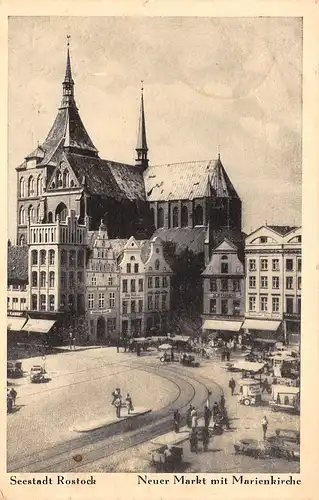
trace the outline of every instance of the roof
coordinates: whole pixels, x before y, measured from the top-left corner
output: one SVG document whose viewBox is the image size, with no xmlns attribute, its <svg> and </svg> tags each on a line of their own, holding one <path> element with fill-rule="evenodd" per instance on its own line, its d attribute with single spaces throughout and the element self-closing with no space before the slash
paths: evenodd
<svg viewBox="0 0 319 500">
<path fill-rule="evenodd" d="M 125 247 L 129 239 L 108 239 L 107 242 L 109 243 L 115 254 L 115 258 L 121 258 Z M 141 258 L 144 264 L 147 261 L 150 254 L 151 246 L 150 240 L 136 240 L 138 244 L 141 249 Z M 92 249 L 95 241 L 100 231 L 88 231 L 88 245 L 90 249 Z"/>
<path fill-rule="evenodd" d="M 217 197 L 232 197 L 239 198 L 219 158 L 217 160 L 195 161 L 151 166 L 144 172 L 144 177 L 146 196 L 148 201 L 192 200 L 196 198 L 200 198 L 212 196 Z"/>
<path fill-rule="evenodd" d="M 245 234 L 237 230 L 227 228 L 223 228 L 219 230 L 211 230 L 210 234 L 211 240 L 211 244 L 214 249 L 225 240 L 227 240 L 237 247 L 239 250 L 243 247 L 244 243 Z"/>
<path fill-rule="evenodd" d="M 187 249 L 191 251 L 195 254 L 200 254 L 198 253 L 204 252 L 204 245 L 206 233 L 206 227 L 202 226 L 203 227 L 187 228 L 181 228 L 163 229 L 163 228 L 156 230 L 152 237 L 153 238 L 157 236 L 160 237 L 163 242 L 170 242 L 174 243 L 175 247 L 175 253 L 178 254 Z"/>
<path fill-rule="evenodd" d="M 299 226 L 290 226 L 270 225 L 265 226 L 271 229 L 277 233 L 283 236 L 284 236 L 292 231 L 296 229 L 298 229 Z"/>
<path fill-rule="evenodd" d="M 8 283 L 13 282 L 28 282 L 28 246 L 8 246 L 7 273 L 7 279 Z"/>
</svg>

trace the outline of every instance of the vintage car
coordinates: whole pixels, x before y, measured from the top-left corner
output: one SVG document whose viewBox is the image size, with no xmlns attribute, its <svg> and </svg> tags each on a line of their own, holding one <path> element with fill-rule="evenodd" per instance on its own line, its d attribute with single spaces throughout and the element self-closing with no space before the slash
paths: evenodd
<svg viewBox="0 0 319 500">
<path fill-rule="evenodd" d="M 261 382 L 255 379 L 244 378 L 239 380 L 238 383 L 240 388 L 240 392 L 239 403 L 247 406 L 260 404 L 261 400 Z"/>
<path fill-rule="evenodd" d="M 7 377 L 10 378 L 16 378 L 21 377 L 23 376 L 22 363 L 21 361 L 8 361 L 7 364 Z"/>
<path fill-rule="evenodd" d="M 44 368 L 40 365 L 34 365 L 31 367 L 30 374 L 30 380 L 32 383 L 43 382 L 45 379 L 45 372 Z"/>
<path fill-rule="evenodd" d="M 272 399 L 269 403 L 269 405 L 273 411 L 283 411 L 300 414 L 300 388 L 291 386 L 279 385 L 272 385 Z"/>
<path fill-rule="evenodd" d="M 183 451 L 182 447 L 175 446 L 171 445 L 164 445 L 159 448 L 151 452 L 151 465 L 155 466 L 157 471 L 161 470 L 167 472 L 174 470 L 179 467 L 182 462 Z"/>
<path fill-rule="evenodd" d="M 193 355 L 184 353 L 184 354 L 181 355 L 180 359 L 180 363 L 185 366 L 197 367 L 200 365 L 199 362 L 196 361 L 194 356 Z"/>
</svg>

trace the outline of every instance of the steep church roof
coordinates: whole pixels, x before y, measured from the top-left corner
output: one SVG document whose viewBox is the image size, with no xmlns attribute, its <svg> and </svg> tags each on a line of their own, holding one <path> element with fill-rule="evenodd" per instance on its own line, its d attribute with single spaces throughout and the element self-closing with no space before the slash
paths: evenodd
<svg viewBox="0 0 319 500">
<path fill-rule="evenodd" d="M 217 160 L 201 161 L 196 161 L 159 165 L 152 165 L 145 171 L 144 176 L 145 188 L 147 200 L 151 202 L 156 201 L 190 200 L 212 196 L 221 197 L 238 197 L 236 192 L 219 158 Z"/>
</svg>

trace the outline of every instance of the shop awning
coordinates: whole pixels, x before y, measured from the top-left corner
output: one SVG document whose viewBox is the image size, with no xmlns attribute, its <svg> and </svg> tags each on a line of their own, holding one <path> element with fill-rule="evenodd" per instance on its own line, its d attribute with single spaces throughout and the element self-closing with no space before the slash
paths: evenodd
<svg viewBox="0 0 319 500">
<path fill-rule="evenodd" d="M 55 321 L 53 320 L 33 319 L 29 319 L 25 326 L 24 326 L 22 330 L 24 331 L 42 333 L 48 333 L 55 323 Z"/>
<path fill-rule="evenodd" d="M 259 330 L 276 331 L 279 327 L 281 323 L 281 321 L 270 321 L 266 320 L 250 319 L 246 319 L 243 324 L 243 328 Z"/>
<path fill-rule="evenodd" d="M 178 342 L 188 342 L 190 338 L 189 336 L 185 336 L 177 335 L 174 337 L 172 337 L 172 340 Z"/>
<path fill-rule="evenodd" d="M 204 330 L 219 330 L 236 331 L 234 332 L 239 331 L 242 325 L 242 321 L 233 321 L 211 320 L 205 320 L 202 326 L 203 331 Z"/>
<path fill-rule="evenodd" d="M 26 322 L 26 318 L 24 317 L 14 317 L 8 316 L 7 319 L 7 329 L 10 330 L 17 331 L 21 331 L 21 330 L 23 326 Z"/>
</svg>

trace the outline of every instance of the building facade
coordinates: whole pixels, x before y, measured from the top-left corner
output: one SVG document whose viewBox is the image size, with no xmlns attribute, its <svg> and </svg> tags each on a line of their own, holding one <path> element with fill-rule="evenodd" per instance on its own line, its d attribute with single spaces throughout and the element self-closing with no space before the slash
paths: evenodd
<svg viewBox="0 0 319 500">
<path fill-rule="evenodd" d="M 277 226 L 263 226 L 246 237 L 245 244 L 246 279 L 245 321 L 244 328 L 258 336 L 266 333 L 270 336 L 281 338 L 288 343 L 299 343 L 300 339 L 301 298 L 302 284 L 302 238 L 301 227 Z"/>
<path fill-rule="evenodd" d="M 213 250 L 209 263 L 202 274 L 203 278 L 203 330 L 207 333 L 221 334 L 225 337 L 240 331 L 244 318 L 245 309 L 244 302 L 245 297 L 244 290 L 244 265 L 241 259 L 238 246 L 226 239 Z"/>
<path fill-rule="evenodd" d="M 16 332 L 21 330 L 27 319 L 27 314 L 29 307 L 29 293 L 28 270 L 28 246 L 10 246 L 8 248 L 8 262 L 7 285 L 7 329 Z"/>
</svg>

